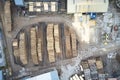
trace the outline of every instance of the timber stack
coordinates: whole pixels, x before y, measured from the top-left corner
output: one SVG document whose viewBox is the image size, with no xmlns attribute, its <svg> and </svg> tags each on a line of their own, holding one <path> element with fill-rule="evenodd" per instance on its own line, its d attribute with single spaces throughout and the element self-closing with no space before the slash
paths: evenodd
<svg viewBox="0 0 120 80">
<path fill-rule="evenodd" d="M 30 31 L 31 36 L 30 34 L 31 42 L 31 52 L 32 60 L 34 64 L 38 64 L 38 57 L 37 52 L 37 48 L 36 44 L 37 46 L 36 37 L 36 28 L 34 27 L 32 27 Z"/>
<path fill-rule="evenodd" d="M 20 38 L 19 47 L 20 59 L 20 60 L 24 65 L 28 63 L 27 58 L 26 47 L 25 43 L 26 45 L 25 40 L 25 33 L 23 32 L 21 33 L 20 34 Z"/>
<path fill-rule="evenodd" d="M 48 24 L 47 29 L 47 45 L 48 57 L 50 62 L 55 62 L 55 58 L 54 47 L 54 39 L 53 34 L 54 36 L 53 29 L 53 24 Z"/>
</svg>

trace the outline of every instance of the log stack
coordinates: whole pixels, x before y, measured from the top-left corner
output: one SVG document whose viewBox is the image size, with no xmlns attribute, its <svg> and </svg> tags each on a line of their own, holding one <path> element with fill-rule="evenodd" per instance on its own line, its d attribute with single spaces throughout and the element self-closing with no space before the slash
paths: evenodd
<svg viewBox="0 0 120 80">
<path fill-rule="evenodd" d="M 23 32 L 21 33 L 20 34 L 20 38 L 19 47 L 20 59 L 20 60 L 24 65 L 28 63 L 27 58 L 26 47 L 25 43 L 26 45 L 25 40 L 25 33 Z"/>
<path fill-rule="evenodd" d="M 15 38 L 12 45 L 13 47 L 13 51 L 16 63 L 17 61 L 18 63 L 19 56 L 20 58 L 19 51 L 18 40 L 16 39 Z"/>
<path fill-rule="evenodd" d="M 76 57 L 77 55 L 77 47 L 76 43 L 77 45 L 76 39 L 77 41 L 76 37 L 75 30 L 74 32 L 71 28 L 70 31 L 71 35 L 70 33 L 71 37 L 71 39 L 72 43 L 71 41 L 72 47 L 72 51 L 73 57 Z"/>
<path fill-rule="evenodd" d="M 30 31 L 31 37 L 30 35 L 31 41 L 31 52 L 32 60 L 34 64 L 38 64 L 38 57 L 37 52 L 37 48 L 36 43 L 37 45 L 36 40 L 36 28 L 34 27 L 32 27 Z"/>
<path fill-rule="evenodd" d="M 72 56 L 71 47 L 70 36 L 70 32 L 68 27 L 66 27 L 64 28 L 65 40 L 66 52 L 66 56 L 67 58 L 71 58 Z"/>
<path fill-rule="evenodd" d="M 42 59 L 42 42 L 41 38 L 38 38 L 37 50 L 38 52 L 38 59 L 41 63 Z"/>
<path fill-rule="evenodd" d="M 61 55 L 60 42 L 60 33 L 58 24 L 56 25 L 54 25 L 54 35 L 55 45 L 55 49 L 56 55 Z"/>
<path fill-rule="evenodd" d="M 55 58 L 54 47 L 54 43 L 53 30 L 53 24 L 48 24 L 47 29 L 47 48 L 48 54 L 49 62 L 55 62 Z"/>
<path fill-rule="evenodd" d="M 6 1 L 5 3 L 4 10 L 4 19 L 5 25 L 4 23 L 5 27 L 5 29 L 8 33 L 9 32 L 12 30 L 12 26 L 11 15 L 11 6 L 10 8 L 11 4 L 10 1 Z"/>
</svg>

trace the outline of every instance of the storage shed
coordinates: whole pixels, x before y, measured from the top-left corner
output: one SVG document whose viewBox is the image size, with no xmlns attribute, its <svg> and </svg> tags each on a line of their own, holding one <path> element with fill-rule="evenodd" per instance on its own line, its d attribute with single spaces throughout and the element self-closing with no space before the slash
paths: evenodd
<svg viewBox="0 0 120 80">
<path fill-rule="evenodd" d="M 28 80 L 59 80 L 58 73 L 56 70 L 54 71 L 53 71 L 39 75 L 31 78 L 25 79 Z"/>
<path fill-rule="evenodd" d="M 24 6 L 24 0 L 14 0 L 15 4 L 15 5 L 20 6 Z"/>
</svg>

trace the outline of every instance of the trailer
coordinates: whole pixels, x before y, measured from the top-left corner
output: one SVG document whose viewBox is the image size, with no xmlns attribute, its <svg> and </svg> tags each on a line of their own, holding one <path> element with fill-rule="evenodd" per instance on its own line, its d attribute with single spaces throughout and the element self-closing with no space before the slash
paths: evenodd
<svg viewBox="0 0 120 80">
<path fill-rule="evenodd" d="M 37 49 L 37 45 L 36 38 L 37 40 L 36 35 L 36 28 L 34 27 L 32 27 L 30 31 L 31 36 L 30 34 L 31 43 L 30 41 L 31 45 L 31 52 L 32 60 L 34 64 L 38 64 L 38 60 Z"/>
<path fill-rule="evenodd" d="M 64 27 L 65 40 L 65 44 L 66 52 L 66 56 L 67 58 L 71 58 L 72 56 L 71 47 L 70 36 L 70 32 L 68 27 Z"/>
<path fill-rule="evenodd" d="M 25 33 L 23 31 L 21 34 L 20 32 L 20 36 L 19 47 L 20 59 L 20 60 L 22 63 L 22 64 L 26 65 L 28 63 L 27 58 L 26 48 L 25 37 Z"/>
<path fill-rule="evenodd" d="M 47 45 L 48 57 L 50 62 L 55 62 L 55 57 L 54 44 L 54 39 L 53 35 L 54 37 L 53 28 L 53 24 L 48 24 L 47 29 Z"/>
</svg>

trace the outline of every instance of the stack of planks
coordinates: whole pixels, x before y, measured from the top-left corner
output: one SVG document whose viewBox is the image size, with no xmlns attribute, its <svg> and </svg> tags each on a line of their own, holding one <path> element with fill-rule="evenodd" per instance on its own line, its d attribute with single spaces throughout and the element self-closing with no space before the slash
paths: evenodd
<svg viewBox="0 0 120 80">
<path fill-rule="evenodd" d="M 20 34 L 20 38 L 19 47 L 20 59 L 20 60 L 24 65 L 28 63 L 27 58 L 26 48 L 25 41 L 25 33 L 23 32 L 21 33 Z"/>
<path fill-rule="evenodd" d="M 41 29 L 40 31 L 38 27 L 38 37 L 37 41 L 38 41 L 37 47 L 38 55 L 38 59 L 41 63 L 42 61 L 42 32 Z"/>
<path fill-rule="evenodd" d="M 103 69 L 103 63 L 101 58 L 99 57 L 97 58 L 96 59 L 96 66 L 98 70 L 99 70 Z"/>
<path fill-rule="evenodd" d="M 66 52 L 66 58 L 71 58 L 72 56 L 71 48 L 70 37 L 70 32 L 68 27 L 64 27 L 65 40 Z"/>
<path fill-rule="evenodd" d="M 48 57 L 50 62 L 55 62 L 55 58 L 54 47 L 54 39 L 53 34 L 54 36 L 53 29 L 53 24 L 48 24 L 47 29 L 47 45 Z"/>
<path fill-rule="evenodd" d="M 36 41 L 37 43 L 36 38 L 36 28 L 34 27 L 32 27 L 30 31 L 31 36 L 30 34 L 31 42 L 31 52 L 32 60 L 34 64 L 38 64 L 38 57 L 37 52 L 37 48 L 36 43 L 37 45 Z"/>
<path fill-rule="evenodd" d="M 76 39 L 77 41 L 76 35 L 74 30 L 70 29 L 70 34 L 71 32 L 70 36 L 71 34 L 71 39 L 72 43 L 71 41 L 72 49 L 73 58 L 74 57 L 78 56 L 77 55 L 77 47 L 76 43 L 77 45 Z"/>
<path fill-rule="evenodd" d="M 54 34 L 55 46 L 56 55 L 59 55 L 57 56 L 61 55 L 60 42 L 60 33 L 58 24 L 57 24 L 55 25 L 54 26 Z"/>
<path fill-rule="evenodd" d="M 19 58 L 19 51 L 18 44 L 18 40 L 16 39 L 14 39 L 13 44 L 12 44 L 14 52 L 12 53 L 14 53 L 15 61 L 17 62 Z"/>
<path fill-rule="evenodd" d="M 12 25 L 11 20 L 11 9 L 10 5 L 11 7 L 10 1 L 6 1 L 5 3 L 4 10 L 4 19 L 5 25 L 6 29 L 5 27 L 6 31 L 8 31 L 8 32 L 12 30 L 12 28 L 11 23 Z"/>
</svg>

